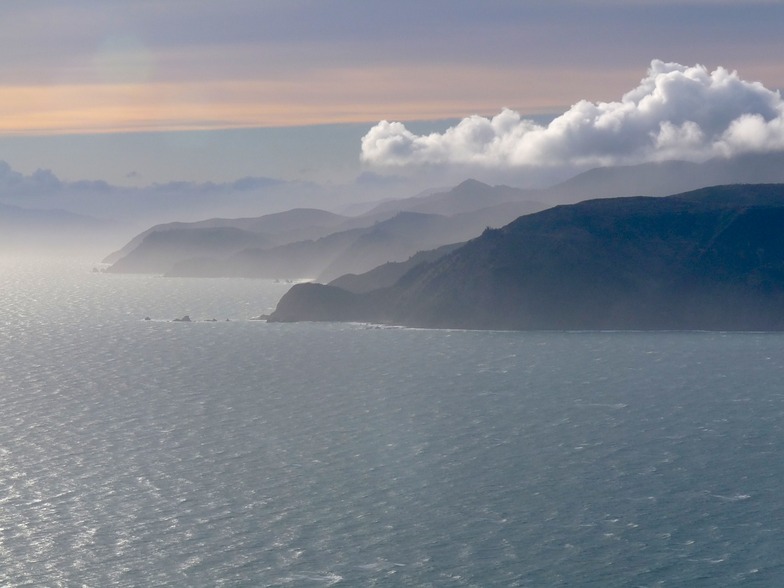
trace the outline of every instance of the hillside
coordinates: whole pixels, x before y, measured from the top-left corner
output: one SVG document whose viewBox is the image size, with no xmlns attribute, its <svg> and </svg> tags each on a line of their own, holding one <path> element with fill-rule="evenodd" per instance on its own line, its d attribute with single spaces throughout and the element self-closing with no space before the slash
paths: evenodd
<svg viewBox="0 0 784 588">
<path fill-rule="evenodd" d="M 530 197 L 549 203 L 572 203 L 587 199 L 635 195 L 654 196 L 665 196 L 711 186 L 741 184 L 784 183 L 784 152 L 746 154 L 730 158 L 716 158 L 700 163 L 674 160 L 633 165 L 594 168 L 551 187 L 531 193 Z"/>
<path fill-rule="evenodd" d="M 512 202 L 526 202 L 530 205 L 538 205 L 540 210 L 545 206 L 535 202 L 536 192 L 502 185 L 496 186 L 491 186 L 473 179 L 467 179 L 449 190 L 384 202 L 369 211 L 368 214 L 375 214 L 383 212 L 415 212 L 431 214 L 451 215 L 470 212 L 489 207 Z"/>
<path fill-rule="evenodd" d="M 396 262 L 388 262 L 364 273 L 358 274 L 345 274 L 329 282 L 329 286 L 334 286 L 355 293 L 364 293 L 381 288 L 392 286 L 404 275 L 413 268 L 425 262 L 432 262 L 450 253 L 459 247 L 463 243 L 445 245 L 435 249 L 419 252 L 404 261 Z"/>
<path fill-rule="evenodd" d="M 520 218 L 501 229 L 489 230 L 448 255 L 413 268 L 392 287 L 361 294 L 348 293 L 333 286 L 298 285 L 283 297 L 270 320 L 354 320 L 431 327 L 498 329 L 649 329 L 784 330 L 784 185 L 735 185 L 702 189 L 665 198 L 633 197 L 595 200 L 560 206 Z"/>
<path fill-rule="evenodd" d="M 316 240 L 299 241 L 276 247 L 246 247 L 222 258 L 203 256 L 174 263 L 165 274 L 171 276 L 233 277 L 297 279 L 308 278 L 328 281 L 348 273 L 362 273 L 387 262 L 404 261 L 419 251 L 432 249 L 457 241 L 463 241 L 476 236 L 489 225 L 500 226 L 504 222 L 497 222 L 500 213 L 494 207 L 485 211 L 477 211 L 470 214 L 447 217 L 440 215 L 404 212 L 367 227 L 336 232 Z M 508 210 L 503 210 L 500 215 L 507 219 L 515 216 Z"/>
<path fill-rule="evenodd" d="M 194 247 L 190 252 L 184 247 L 179 255 L 161 271 L 159 262 L 147 268 L 142 259 L 133 259 L 137 254 L 152 260 L 154 251 L 146 250 L 136 251 L 149 235 L 153 233 L 188 231 L 195 229 L 233 229 L 258 234 L 257 244 L 278 245 L 301 240 L 319 238 L 328 234 L 351 219 L 327 211 L 316 209 L 293 209 L 288 211 L 256 217 L 230 219 L 216 218 L 193 222 L 174 222 L 156 225 L 140 233 L 119 250 L 106 257 L 103 262 L 114 264 L 123 258 L 130 257 L 123 264 L 135 267 L 142 273 L 160 273 L 166 270 L 175 262 L 209 252 L 211 233 L 207 231 L 191 232 L 186 236 L 181 238 L 171 235 L 165 241 L 190 241 Z M 196 241 L 199 234 L 208 238 L 202 243 Z M 215 255 L 225 254 L 224 249 L 215 250 Z M 121 265 L 113 271 L 123 272 Z"/>
<path fill-rule="evenodd" d="M 269 239 L 262 235 L 233 227 L 217 226 L 213 227 L 186 228 L 167 230 L 158 230 L 147 233 L 130 253 L 117 260 L 107 271 L 114 273 L 164 273 L 174 264 L 182 260 L 202 255 L 227 255 L 252 246 L 269 246 Z"/>
<path fill-rule="evenodd" d="M 491 186 L 475 180 L 467 180 L 450 189 L 382 203 L 363 216 L 347 217 L 316 209 L 295 209 L 262 217 L 242 219 L 213 219 L 192 223 L 170 223 L 154 227 L 140 234 L 105 261 L 114 263 L 111 271 L 153 273 L 183 276 L 233 276 L 279 278 L 313 278 L 329 281 L 345 273 L 361 273 L 386 262 L 401 262 L 418 251 L 477 237 L 485 227 L 500 227 L 520 216 L 545 209 L 550 204 L 575 202 L 589 198 L 631 195 L 660 196 L 722 183 L 764 182 L 784 182 L 784 153 L 776 152 L 696 163 L 673 161 L 592 169 L 547 189 L 526 190 L 504 186 Z M 214 234 L 207 231 L 141 243 L 153 232 L 207 229 L 230 228 L 257 234 L 256 239 L 215 239 Z M 405 223 L 392 219 L 401 213 L 425 215 L 433 226 L 423 228 L 424 233 L 413 238 Z M 173 240 L 190 246 L 171 247 Z M 323 241 L 326 237 L 341 233 L 348 233 Z"/>
<path fill-rule="evenodd" d="M 330 280 L 347 273 L 362 273 L 386 262 L 402 261 L 418 252 L 469 239 L 478 235 L 487 227 L 498 227 L 521 215 L 541 210 L 543 206 L 533 202 L 520 201 L 503 203 L 451 216 L 410 212 L 393 213 L 380 211 L 354 218 L 343 217 L 322 211 L 291 211 L 258 219 L 215 219 L 198 223 L 174 223 L 153 228 L 139 235 L 110 258 L 115 260 L 109 271 L 121 273 L 159 273 L 172 276 L 273 278 Z"/>
</svg>

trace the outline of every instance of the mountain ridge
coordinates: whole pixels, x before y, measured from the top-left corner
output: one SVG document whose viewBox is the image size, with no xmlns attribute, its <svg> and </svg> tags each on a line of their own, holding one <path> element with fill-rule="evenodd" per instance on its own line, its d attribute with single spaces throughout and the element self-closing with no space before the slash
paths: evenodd
<svg viewBox="0 0 784 588">
<path fill-rule="evenodd" d="M 348 296 L 335 292 L 335 286 L 307 285 L 293 287 L 281 300 L 270 320 L 351 320 L 423 327 L 489 329 L 637 329 L 784 330 L 784 230 L 784 184 L 711 187 L 663 198 L 639 197 L 599 199 L 559 206 L 519 218 L 501 229 L 492 229 L 432 263 L 421 264 L 402 276 L 394 286 Z"/>
<path fill-rule="evenodd" d="M 105 259 L 112 264 L 109 272 L 158 273 L 173 276 L 284 278 L 294 279 L 313 278 L 328 280 L 350 272 L 364 272 L 385 262 L 403 261 L 420 250 L 430 249 L 475 237 L 487 226 L 500 226 L 521 215 L 545 208 L 541 203 L 519 200 L 498 203 L 491 198 L 491 206 L 483 207 L 485 191 L 493 192 L 495 188 L 471 180 L 460 185 L 456 193 L 472 202 L 467 211 L 449 215 L 403 210 L 398 212 L 378 210 L 356 217 L 345 217 L 324 211 L 310 211 L 330 216 L 304 226 L 291 219 L 295 210 L 253 219 L 212 219 L 195 223 L 171 223 L 153 227 L 136 236 L 121 249 Z M 262 221 L 268 224 L 270 218 L 290 220 L 286 232 L 279 229 L 277 234 L 267 230 L 250 237 L 248 233 L 261 227 Z M 225 237 L 222 241 L 214 237 L 221 231 Z M 175 240 L 184 245 L 178 248 L 171 245 Z M 442 194 L 442 198 L 451 198 L 452 191 Z M 155 246 L 161 247 L 156 257 Z M 243 238 L 237 230 L 245 231 Z M 198 235 L 205 237 L 199 242 Z"/>
</svg>

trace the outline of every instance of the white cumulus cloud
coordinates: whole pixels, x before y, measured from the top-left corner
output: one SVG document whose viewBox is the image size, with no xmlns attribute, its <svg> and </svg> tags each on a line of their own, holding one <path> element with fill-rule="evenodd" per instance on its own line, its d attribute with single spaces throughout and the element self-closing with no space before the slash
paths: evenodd
<svg viewBox="0 0 784 588">
<path fill-rule="evenodd" d="M 591 102 L 583 100 L 545 126 L 523 118 L 519 113 L 506 109 L 490 119 L 472 115 L 442 133 L 416 135 L 399 122 L 380 121 L 362 139 L 361 159 L 365 164 L 378 167 L 465 165 L 496 169 L 508 169 L 521 166 L 590 166 L 637 163 L 670 159 L 704 160 L 716 156 L 729 156 L 746 152 L 784 149 L 784 102 L 779 92 L 768 89 L 760 83 L 744 81 L 736 72 L 720 67 L 711 72 L 702 65 L 688 66 L 654 60 L 639 85 L 614 102 Z"/>
</svg>

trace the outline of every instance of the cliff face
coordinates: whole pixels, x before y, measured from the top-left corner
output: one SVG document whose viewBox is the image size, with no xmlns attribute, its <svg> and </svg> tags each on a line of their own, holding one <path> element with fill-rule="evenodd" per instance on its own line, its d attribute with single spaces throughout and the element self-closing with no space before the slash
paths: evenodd
<svg viewBox="0 0 784 588">
<path fill-rule="evenodd" d="M 303 318 L 320 293 L 295 287 L 281 301 L 287 315 L 272 314 L 273 320 L 346 320 L 338 317 L 350 314 L 352 320 L 378 321 L 414 326 L 492 329 L 645 329 L 778 330 L 784 328 L 784 185 L 720 186 L 665 198 L 638 197 L 595 200 L 555 208 L 520 218 L 501 229 L 491 230 L 435 262 L 418 265 L 389 288 L 338 300 L 333 307 Z"/>
<path fill-rule="evenodd" d="M 356 294 L 333 286 L 314 283 L 304 283 L 295 285 L 283 299 L 279 302 L 275 311 L 269 320 L 275 322 L 322 321 L 365 322 L 378 313 L 380 306 L 373 305 L 375 301 L 373 296 Z"/>
</svg>

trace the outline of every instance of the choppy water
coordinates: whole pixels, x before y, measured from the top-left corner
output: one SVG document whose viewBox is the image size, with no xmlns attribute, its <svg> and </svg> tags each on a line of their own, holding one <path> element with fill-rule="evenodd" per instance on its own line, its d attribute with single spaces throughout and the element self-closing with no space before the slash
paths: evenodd
<svg viewBox="0 0 784 588">
<path fill-rule="evenodd" d="M 703 333 L 508 333 L 382 329 L 326 324 L 271 325 L 246 319 L 270 309 L 288 286 L 261 281 L 176 279 L 92 274 L 88 263 L 48 264 L 0 261 L 0 584 L 11 586 L 193 585 L 198 586 L 775 586 L 784 575 L 784 429 L 784 335 Z M 183 315 L 219 322 L 170 323 L 165 320 Z"/>
</svg>

